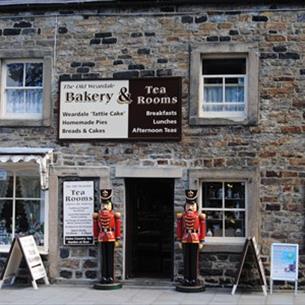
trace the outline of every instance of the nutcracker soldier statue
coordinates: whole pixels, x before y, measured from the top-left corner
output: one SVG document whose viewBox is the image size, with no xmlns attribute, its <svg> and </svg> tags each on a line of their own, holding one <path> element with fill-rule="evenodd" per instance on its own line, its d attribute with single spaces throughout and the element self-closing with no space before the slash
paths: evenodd
<svg viewBox="0 0 305 305">
<path fill-rule="evenodd" d="M 176 286 L 176 290 L 186 292 L 195 292 L 204 291 L 204 284 L 198 280 L 198 269 L 199 251 L 202 247 L 206 232 L 206 223 L 205 214 L 198 213 L 197 208 L 197 202 L 196 200 L 198 196 L 197 190 L 186 190 L 185 193 L 186 197 L 186 201 L 184 209 L 184 213 L 177 214 L 177 239 L 182 243 L 184 266 L 184 278 L 181 284 Z"/>
<path fill-rule="evenodd" d="M 101 250 L 101 278 L 100 282 L 94 285 L 94 289 L 116 289 L 122 287 L 121 283 L 114 282 L 114 249 L 120 239 L 121 235 L 120 229 L 121 225 L 121 218 L 120 213 L 114 213 L 112 210 L 112 201 L 111 203 L 112 189 L 103 189 L 100 191 L 101 203 L 101 208 L 98 213 L 93 213 L 93 231 L 95 240 L 100 244 Z"/>
</svg>

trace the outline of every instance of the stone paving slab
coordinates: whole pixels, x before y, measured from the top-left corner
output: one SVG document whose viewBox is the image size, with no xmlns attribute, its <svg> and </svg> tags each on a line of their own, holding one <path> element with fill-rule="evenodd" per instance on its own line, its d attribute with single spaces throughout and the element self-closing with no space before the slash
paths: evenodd
<svg viewBox="0 0 305 305">
<path fill-rule="evenodd" d="M 264 296 L 261 292 L 249 293 L 238 293 L 232 297 L 229 291 L 207 289 L 205 292 L 195 293 L 186 293 L 176 292 L 173 288 L 165 289 L 152 289 L 140 287 L 136 288 L 124 287 L 120 290 L 106 291 L 95 290 L 87 286 L 71 286 L 55 285 L 47 286 L 41 285 L 37 291 L 30 287 L 24 288 L 16 288 L 16 287 L 0 289 L 0 305 L 73 305 L 139 305 L 137 304 L 146 305 L 210 305 L 305 305 L 305 293 L 301 292 L 296 296 L 292 292 L 277 292 L 272 295 Z"/>
</svg>

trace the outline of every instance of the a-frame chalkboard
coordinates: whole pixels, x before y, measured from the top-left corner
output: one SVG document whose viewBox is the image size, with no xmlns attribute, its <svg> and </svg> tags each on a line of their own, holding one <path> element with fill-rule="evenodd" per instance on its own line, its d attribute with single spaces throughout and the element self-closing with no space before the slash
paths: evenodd
<svg viewBox="0 0 305 305">
<path fill-rule="evenodd" d="M 49 285 L 49 283 L 46 272 L 34 239 L 32 235 L 27 236 L 14 238 L 7 259 L 6 263 L 2 272 L 0 276 L 0 289 L 4 283 L 9 280 L 11 286 L 15 281 L 22 258 L 24 257 L 29 271 L 34 289 L 38 289 L 37 285 L 36 280 L 43 278 L 46 285 Z"/>
<path fill-rule="evenodd" d="M 263 265 L 262 262 L 257 244 L 254 236 L 251 238 L 247 238 L 245 242 L 242 254 L 242 258 L 241 261 L 235 281 L 233 286 L 231 294 L 234 295 L 240 280 L 241 275 L 244 265 L 248 251 L 252 251 L 253 255 L 254 255 L 254 259 L 259 275 L 262 288 L 264 295 L 267 295 L 267 283 Z"/>
</svg>

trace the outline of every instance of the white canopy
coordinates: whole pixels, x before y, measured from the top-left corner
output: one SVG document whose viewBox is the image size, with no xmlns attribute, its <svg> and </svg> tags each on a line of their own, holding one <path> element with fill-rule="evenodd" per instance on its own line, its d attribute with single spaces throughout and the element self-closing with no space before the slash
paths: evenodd
<svg viewBox="0 0 305 305">
<path fill-rule="evenodd" d="M 40 177 L 41 187 L 42 190 L 48 190 L 49 186 L 49 166 L 53 161 L 53 149 L 47 148 L 0 148 L 0 163 L 8 163 L 31 162 L 36 162 L 39 166 Z"/>
</svg>

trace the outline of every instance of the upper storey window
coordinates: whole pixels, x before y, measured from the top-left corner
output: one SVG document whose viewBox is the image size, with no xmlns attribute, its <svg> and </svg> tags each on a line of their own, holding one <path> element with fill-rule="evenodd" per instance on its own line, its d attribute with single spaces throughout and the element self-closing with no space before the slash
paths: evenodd
<svg viewBox="0 0 305 305">
<path fill-rule="evenodd" d="M 203 89 L 202 102 L 199 111 L 200 117 L 239 117 L 241 118 L 246 116 L 247 102 L 247 83 L 246 62 L 246 58 L 228 58 L 226 59 L 203 59 L 202 66 L 203 73 L 202 74 L 202 83 Z"/>
<path fill-rule="evenodd" d="M 28 60 L 24 61 L 16 60 L 6 60 L 3 64 L 3 89 L 1 114 L 6 119 L 41 119 L 43 114 L 43 62 L 40 60 Z"/>
</svg>

